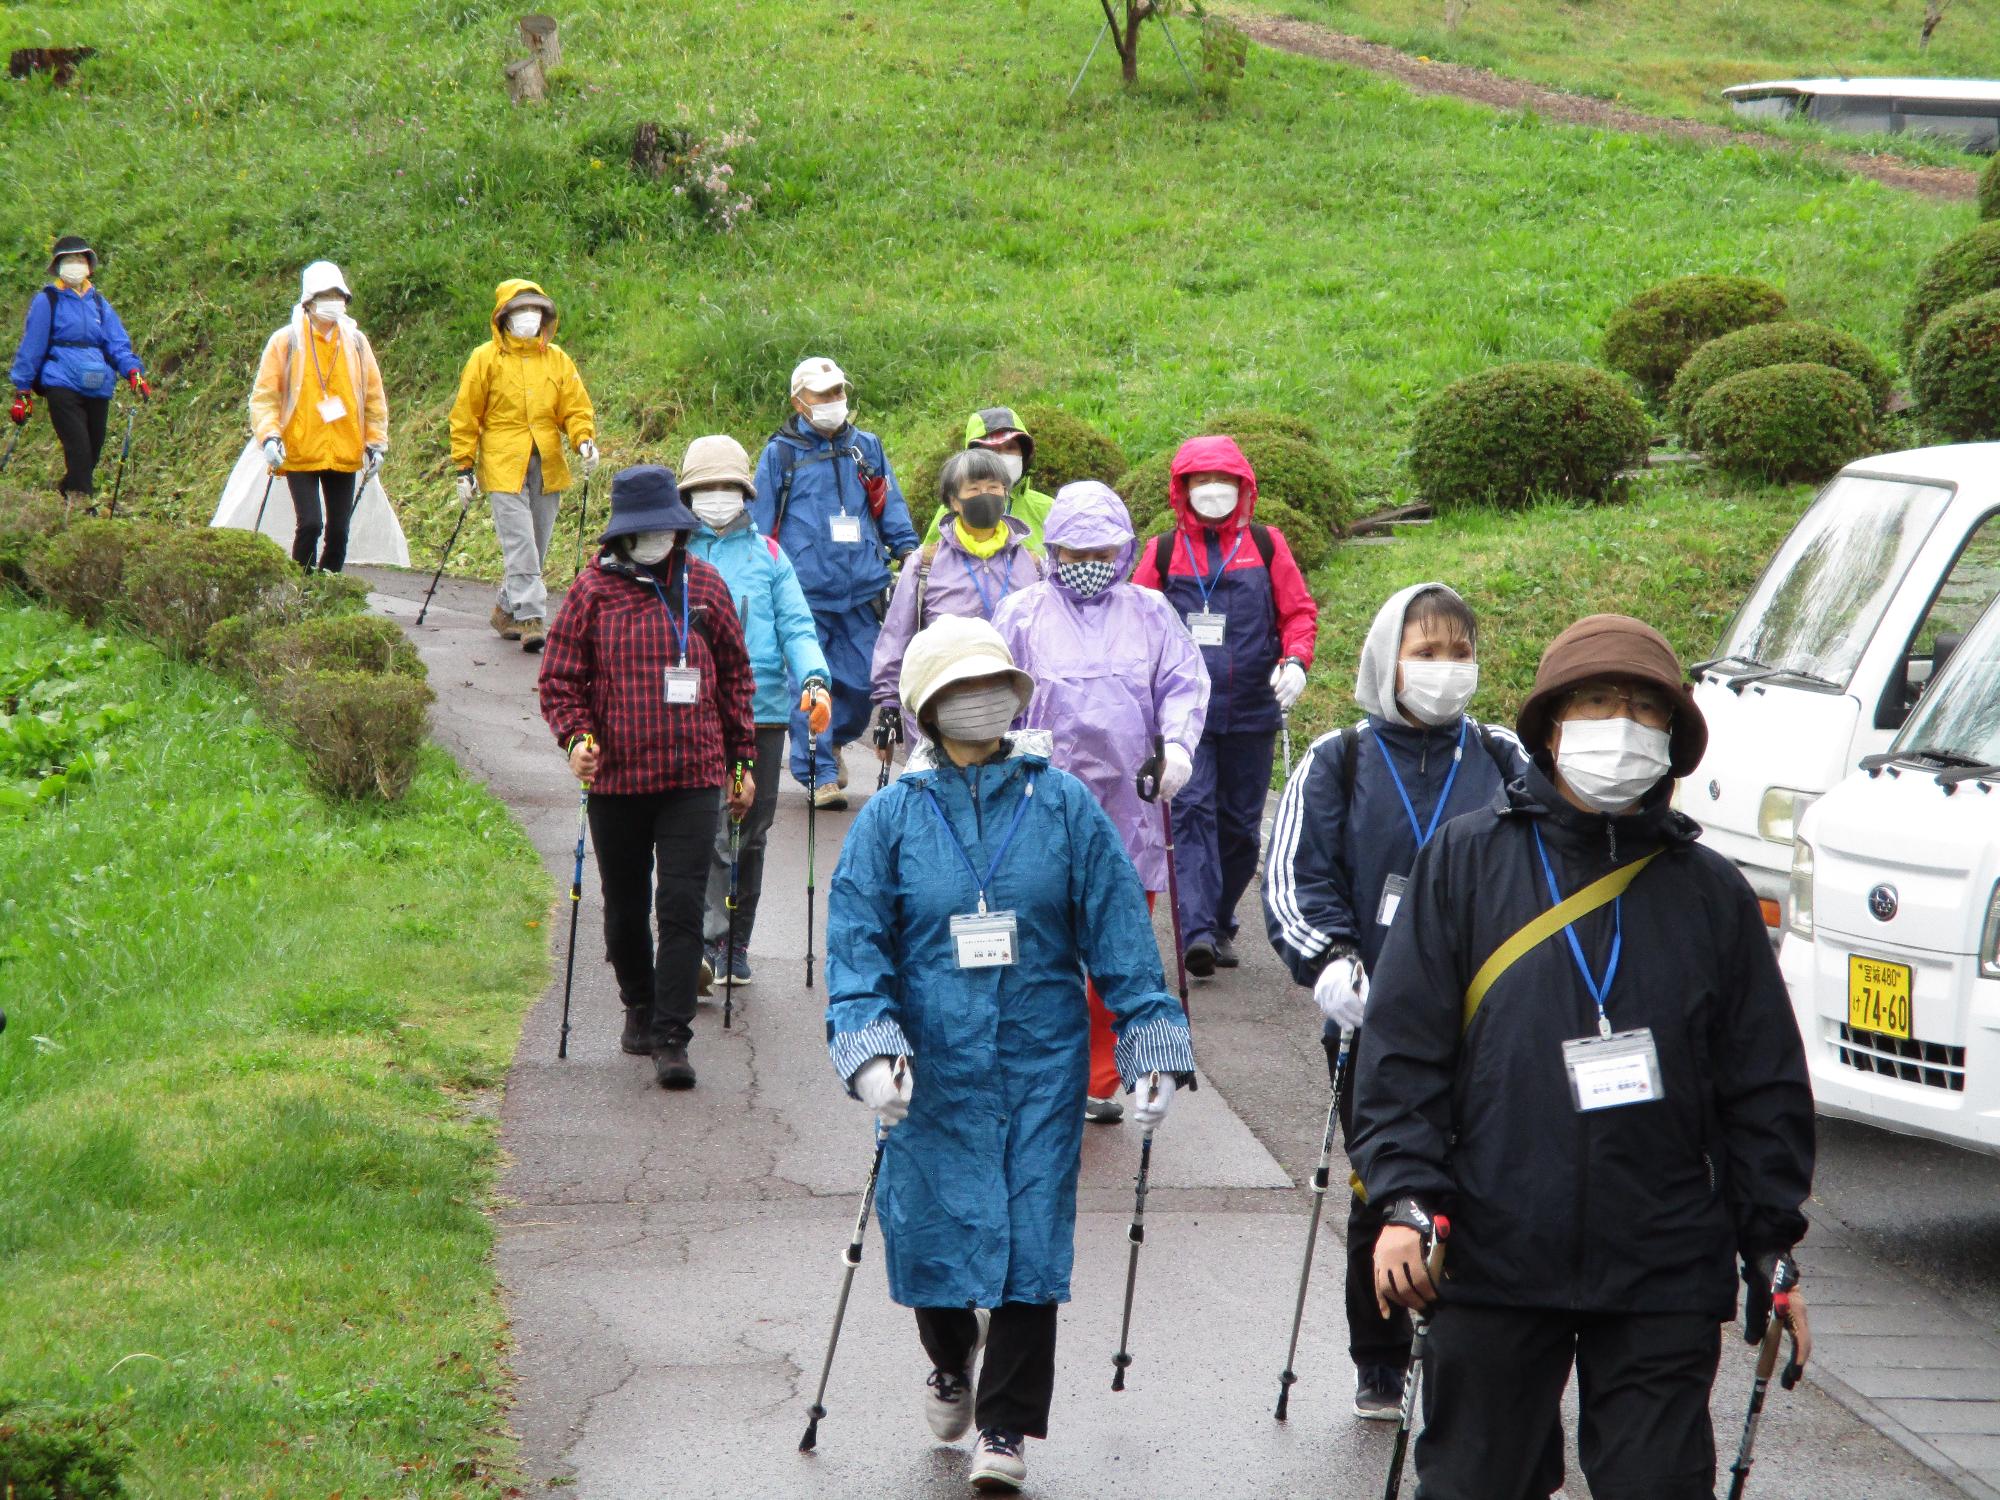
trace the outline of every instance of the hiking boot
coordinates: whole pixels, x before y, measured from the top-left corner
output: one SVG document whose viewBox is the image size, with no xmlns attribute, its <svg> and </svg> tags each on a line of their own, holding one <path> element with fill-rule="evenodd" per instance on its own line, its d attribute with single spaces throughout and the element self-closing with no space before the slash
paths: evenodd
<svg viewBox="0 0 2000 1500">
<path fill-rule="evenodd" d="M 688 1059 L 686 1043 L 661 1045 L 653 1051 L 656 1080 L 660 1087 L 671 1090 L 691 1090 L 696 1085 L 696 1073 Z"/>
<path fill-rule="evenodd" d="M 973 1462 L 968 1477 L 973 1488 L 982 1493 L 1018 1493 L 1024 1484 L 1027 1470 L 1023 1456 L 1024 1440 L 1020 1434 L 995 1428 L 986 1428 L 981 1431 L 973 1452 Z"/>
<path fill-rule="evenodd" d="M 626 1006 L 623 1031 L 621 1037 L 621 1051 L 627 1055 L 646 1056 L 651 1054 L 650 1032 L 651 1028 L 651 1006 Z"/>
<path fill-rule="evenodd" d="M 1232 940 L 1225 936 L 1218 936 L 1214 941 L 1214 958 L 1215 966 L 1220 969 L 1233 969 L 1240 966 L 1240 958 L 1233 946 Z"/>
<path fill-rule="evenodd" d="M 942 1442 L 955 1442 L 963 1438 L 970 1428 L 973 1417 L 973 1401 L 971 1368 L 986 1340 L 990 1324 L 990 1311 L 976 1308 L 977 1332 L 974 1346 L 967 1356 L 965 1370 L 953 1372 L 934 1369 L 927 1378 L 924 1406 L 926 1419 L 934 1435 Z"/>
<path fill-rule="evenodd" d="M 1114 1097 L 1086 1097 L 1085 1120 L 1091 1123 L 1117 1123 L 1122 1120 L 1124 1111 L 1121 1101 Z"/>
<path fill-rule="evenodd" d="M 849 806 L 840 782 L 821 783 L 813 793 L 814 804 L 818 809 L 832 811 L 844 810 Z"/>
<path fill-rule="evenodd" d="M 837 787 L 843 791 L 849 786 L 849 776 L 843 755 L 836 753 L 836 760 L 837 771 L 836 782 Z"/>
<path fill-rule="evenodd" d="M 739 944 L 732 948 L 730 955 L 730 973 L 734 983 L 739 986 L 751 982 L 753 975 L 747 960 L 747 946 Z"/>
<path fill-rule="evenodd" d="M 1184 954 L 1184 961 L 1187 972 L 1194 977 L 1203 978 L 1211 977 L 1215 971 L 1217 960 L 1216 946 L 1208 938 L 1198 938 L 1188 944 Z"/>
<path fill-rule="evenodd" d="M 1390 1365 L 1370 1365 L 1358 1367 L 1353 1413 L 1364 1420 L 1398 1421 L 1404 1390 L 1404 1370 Z"/>
<path fill-rule="evenodd" d="M 520 640 L 522 635 L 521 624 L 497 604 L 493 609 L 489 618 L 491 626 L 504 640 Z"/>
<path fill-rule="evenodd" d="M 543 649 L 546 638 L 546 627 L 544 621 L 536 619 L 514 621 L 518 628 L 522 651 L 530 653 L 539 653 Z"/>
</svg>

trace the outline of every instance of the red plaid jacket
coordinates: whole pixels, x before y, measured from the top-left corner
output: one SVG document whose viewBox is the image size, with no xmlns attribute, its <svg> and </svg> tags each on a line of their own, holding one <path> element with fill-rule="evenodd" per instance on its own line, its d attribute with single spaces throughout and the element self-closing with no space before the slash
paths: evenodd
<svg viewBox="0 0 2000 1500">
<path fill-rule="evenodd" d="M 539 676 L 540 708 L 559 745 L 566 748 L 580 735 L 594 735 L 602 757 L 592 789 L 611 795 L 723 786 L 728 762 L 754 760 L 753 675 L 736 609 L 721 575 L 707 563 L 679 552 L 671 575 L 660 580 L 672 615 L 651 583 L 610 569 L 632 567 L 602 556 L 573 583 L 548 633 Z M 666 703 L 665 671 L 680 664 L 681 566 L 685 566 L 689 623 L 686 664 L 702 673 L 698 701 L 688 705 Z"/>
</svg>

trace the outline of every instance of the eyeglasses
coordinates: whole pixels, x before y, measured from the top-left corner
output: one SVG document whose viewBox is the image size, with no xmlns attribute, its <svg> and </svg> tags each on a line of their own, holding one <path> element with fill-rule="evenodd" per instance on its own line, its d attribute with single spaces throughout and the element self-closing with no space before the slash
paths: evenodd
<svg viewBox="0 0 2000 1500">
<path fill-rule="evenodd" d="M 1605 720 L 1617 717 L 1628 717 L 1643 726 L 1662 730 L 1671 727 L 1676 705 L 1665 693 L 1653 688 L 1630 688 L 1609 684 L 1592 684 L 1569 693 L 1565 699 L 1566 717 L 1584 720 Z"/>
</svg>

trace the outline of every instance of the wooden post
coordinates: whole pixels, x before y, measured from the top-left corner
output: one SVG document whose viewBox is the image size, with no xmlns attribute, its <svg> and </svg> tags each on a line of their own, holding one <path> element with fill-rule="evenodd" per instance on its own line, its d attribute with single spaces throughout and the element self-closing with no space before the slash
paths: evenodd
<svg viewBox="0 0 2000 1500">
<path fill-rule="evenodd" d="M 542 66 L 545 74 L 561 66 L 561 53 L 557 21 L 550 15 L 535 13 L 520 17 L 518 23 L 522 37 Z"/>
<path fill-rule="evenodd" d="M 517 105 L 542 101 L 546 95 L 546 80 L 540 59 L 531 57 L 506 64 L 505 75 L 512 102 Z"/>
</svg>

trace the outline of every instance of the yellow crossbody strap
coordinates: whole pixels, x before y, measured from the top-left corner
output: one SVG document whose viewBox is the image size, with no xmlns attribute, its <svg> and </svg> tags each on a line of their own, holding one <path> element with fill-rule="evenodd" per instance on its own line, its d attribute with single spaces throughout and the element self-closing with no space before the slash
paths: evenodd
<svg viewBox="0 0 2000 1500">
<path fill-rule="evenodd" d="M 1531 950 L 1572 923 L 1617 899 L 1660 851 L 1616 869 L 1531 920 L 1491 954 L 1476 973 L 1464 996 L 1462 1028 L 1469 1028 L 1485 995 L 1504 973 Z"/>
</svg>

